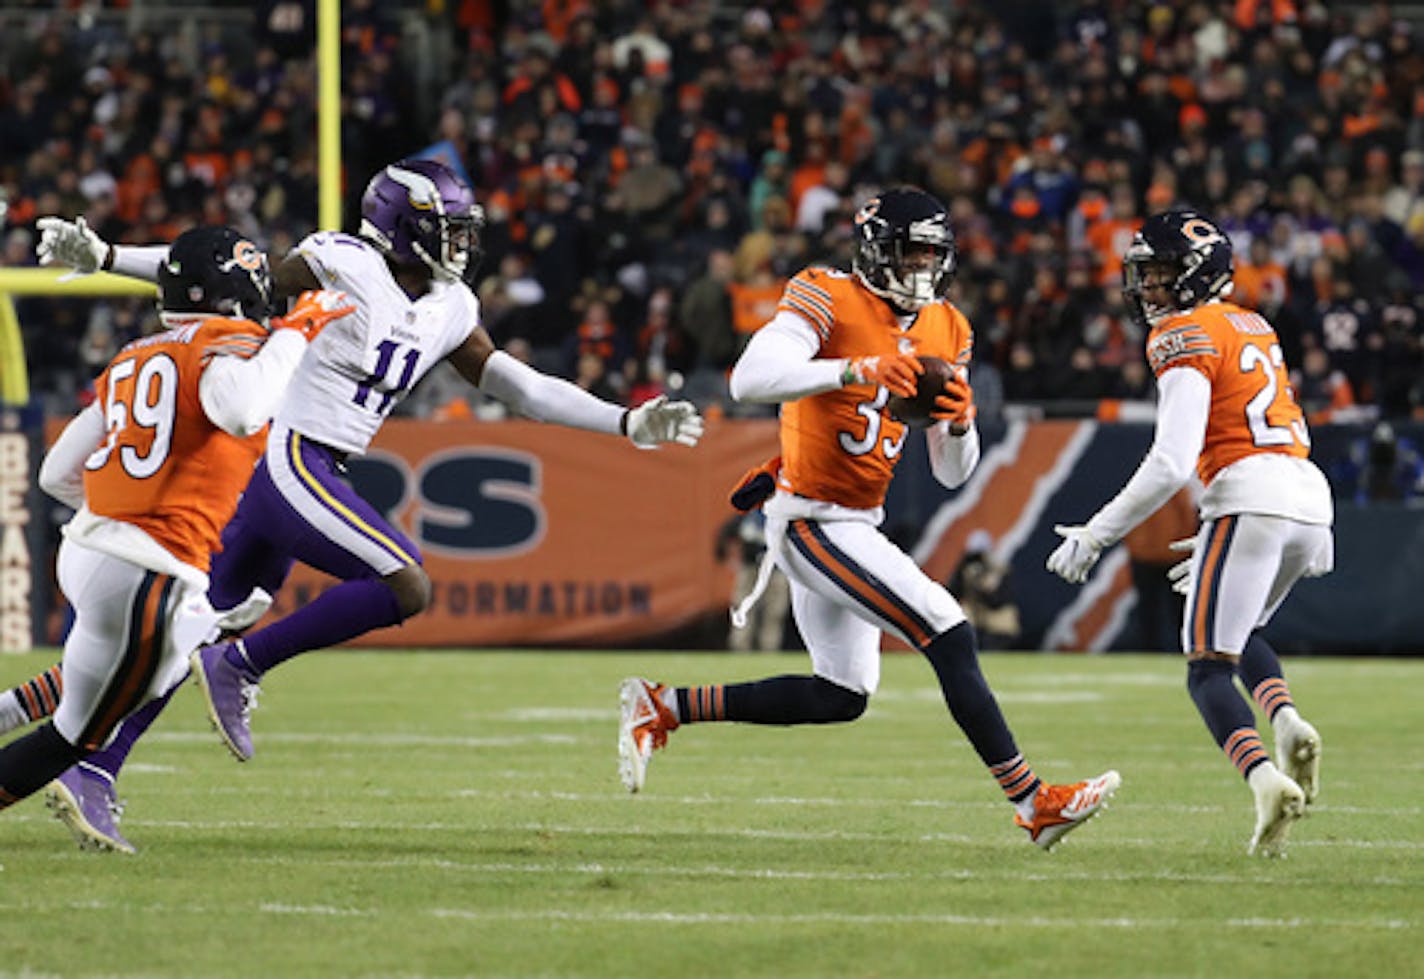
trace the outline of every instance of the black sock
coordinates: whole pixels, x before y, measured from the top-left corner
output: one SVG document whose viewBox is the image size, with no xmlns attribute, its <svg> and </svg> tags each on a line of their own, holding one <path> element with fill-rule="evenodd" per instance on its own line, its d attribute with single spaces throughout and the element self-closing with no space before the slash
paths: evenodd
<svg viewBox="0 0 1424 979">
<path fill-rule="evenodd" d="M 1271 645 L 1258 634 L 1253 633 L 1245 645 L 1237 667 L 1237 673 L 1253 698 L 1272 721 L 1281 708 L 1294 705 L 1278 655 Z"/>
<path fill-rule="evenodd" d="M 1235 669 L 1232 663 L 1219 660 L 1195 660 L 1188 663 L 1188 688 L 1191 696 L 1214 739 L 1244 777 L 1268 758 L 1255 727 L 1255 719 L 1249 705 L 1236 689 L 1233 680 Z"/>
<path fill-rule="evenodd" d="M 712 721 L 736 721 L 761 724 L 785 725 L 847 722 L 856 719 L 864 712 L 869 697 L 817 676 L 787 675 L 746 683 L 677 688 L 676 692 L 680 722 L 685 723 Z"/>
<path fill-rule="evenodd" d="M 953 717 L 986 765 L 993 767 L 1016 757 L 1019 753 L 1012 734 L 979 666 L 973 627 L 966 621 L 935 638 L 923 651 L 937 674 L 945 700 Z"/>
<path fill-rule="evenodd" d="M 86 754 L 84 750 L 65 741 L 56 730 L 52 722 L 46 722 L 38 728 L 0 748 L 0 810 L 29 796 L 74 764 Z"/>
</svg>

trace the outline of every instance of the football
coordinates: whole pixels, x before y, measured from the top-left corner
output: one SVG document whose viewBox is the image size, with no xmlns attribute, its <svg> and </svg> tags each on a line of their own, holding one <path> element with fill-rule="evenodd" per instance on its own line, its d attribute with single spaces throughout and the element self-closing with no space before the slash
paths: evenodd
<svg viewBox="0 0 1424 979">
<path fill-rule="evenodd" d="M 937 357 L 924 356 L 918 358 L 925 371 L 918 377 L 916 394 L 911 399 L 892 394 L 886 407 L 894 417 L 912 427 L 919 428 L 929 427 L 933 422 L 930 413 L 935 410 L 935 398 L 944 391 L 944 385 L 955 377 L 955 369 L 949 362 Z"/>
</svg>

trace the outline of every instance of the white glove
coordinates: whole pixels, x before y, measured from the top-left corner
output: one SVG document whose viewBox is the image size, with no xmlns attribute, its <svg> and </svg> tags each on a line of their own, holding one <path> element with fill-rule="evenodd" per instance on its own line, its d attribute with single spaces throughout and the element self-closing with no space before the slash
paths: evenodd
<svg viewBox="0 0 1424 979">
<path fill-rule="evenodd" d="M 1173 591 L 1184 596 L 1190 592 L 1192 583 L 1190 573 L 1197 540 L 1193 537 L 1171 542 L 1168 546 L 1170 550 L 1177 552 L 1184 552 L 1187 556 L 1181 561 L 1168 568 L 1167 575 Z"/>
<path fill-rule="evenodd" d="M 47 216 L 38 219 L 37 226 L 41 232 L 41 238 L 36 250 L 40 265 L 45 266 L 58 264 L 70 267 L 80 274 L 89 274 L 99 271 L 103 266 L 111 251 L 111 246 L 89 227 L 82 216 L 71 222 L 59 217 Z"/>
<path fill-rule="evenodd" d="M 1046 564 L 1047 569 L 1072 584 L 1081 584 L 1098 560 L 1103 546 L 1090 532 L 1086 526 L 1055 525 L 1054 531 L 1065 539 L 1048 558 Z"/>
<path fill-rule="evenodd" d="M 627 412 L 625 431 L 632 443 L 640 448 L 655 448 L 659 443 L 674 442 L 688 446 L 695 446 L 703 433 L 704 428 L 703 421 L 692 403 L 685 401 L 669 402 L 666 395 L 660 395 Z"/>
</svg>

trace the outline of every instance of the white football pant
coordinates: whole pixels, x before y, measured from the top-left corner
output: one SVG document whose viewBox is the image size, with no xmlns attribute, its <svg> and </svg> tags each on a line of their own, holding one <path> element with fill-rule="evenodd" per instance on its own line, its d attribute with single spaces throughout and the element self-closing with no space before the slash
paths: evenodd
<svg viewBox="0 0 1424 979">
<path fill-rule="evenodd" d="M 53 722 L 60 735 L 72 744 L 95 750 L 107 744 L 123 718 L 182 680 L 188 668 L 187 656 L 200 645 L 214 637 L 216 617 L 200 587 L 67 540 L 61 543 L 58 559 L 59 584 L 75 611 L 75 621 L 65 643 L 62 661 L 63 691 Z"/>
<path fill-rule="evenodd" d="M 1266 624 L 1300 578 L 1324 575 L 1334 567 L 1333 537 L 1330 526 L 1304 523 L 1288 518 L 1249 513 L 1227 515 L 1204 523 L 1197 534 L 1181 636 L 1184 652 L 1220 652 L 1240 655 L 1252 631 Z"/>
<path fill-rule="evenodd" d="M 869 695 L 877 690 L 880 673 L 880 632 L 889 631 L 921 651 L 938 636 L 967 619 L 956 599 L 870 523 L 858 521 L 787 520 L 768 517 L 766 528 L 769 549 L 790 582 L 793 616 L 811 656 L 815 674 L 853 691 Z"/>
</svg>

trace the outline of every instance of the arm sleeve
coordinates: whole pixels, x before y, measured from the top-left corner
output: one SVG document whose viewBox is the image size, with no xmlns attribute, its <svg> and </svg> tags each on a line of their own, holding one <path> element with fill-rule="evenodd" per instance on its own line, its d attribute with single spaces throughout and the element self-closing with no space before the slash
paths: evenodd
<svg viewBox="0 0 1424 979">
<path fill-rule="evenodd" d="M 70 421 L 43 459 L 38 477 L 40 488 L 48 495 L 74 509 L 78 509 L 84 504 L 83 485 L 84 463 L 104 439 L 105 425 L 102 407 L 95 401 Z"/>
<path fill-rule="evenodd" d="M 167 258 L 169 246 L 165 244 L 141 246 L 111 245 L 112 255 L 110 271 L 115 273 L 156 283 L 158 279 L 159 266 Z"/>
<path fill-rule="evenodd" d="M 952 489 L 959 487 L 968 480 L 980 458 L 980 442 L 976 426 L 971 425 L 968 431 L 962 436 L 951 435 L 947 422 L 938 422 L 926 431 L 931 470 L 936 480 L 946 487 Z"/>
<path fill-rule="evenodd" d="M 235 355 L 215 356 L 205 368 L 199 381 L 199 399 L 208 418 L 221 429 L 237 437 L 245 437 L 260 431 L 276 411 L 290 379 L 306 350 L 307 341 L 296 329 L 280 329 L 267 339 L 259 352 L 249 358 Z"/>
<path fill-rule="evenodd" d="M 602 400 L 570 382 L 540 373 L 507 353 L 496 349 L 486 360 L 479 387 L 507 404 L 517 412 L 535 420 L 609 434 L 621 434 L 625 408 Z"/>
<path fill-rule="evenodd" d="M 730 379 L 730 393 L 736 401 L 773 403 L 793 401 L 808 396 L 840 388 L 846 365 L 845 359 L 813 359 L 820 347 L 820 338 L 814 326 L 801 316 L 782 310 L 753 336 L 734 367 Z"/>
<path fill-rule="evenodd" d="M 1088 531 L 1105 546 L 1117 542 L 1130 530 L 1157 510 L 1189 479 L 1203 447 L 1211 399 L 1211 383 L 1197 368 L 1185 366 L 1165 370 L 1158 380 L 1160 397 L 1154 441 L 1145 459 L 1123 489 L 1087 523 Z"/>
</svg>

